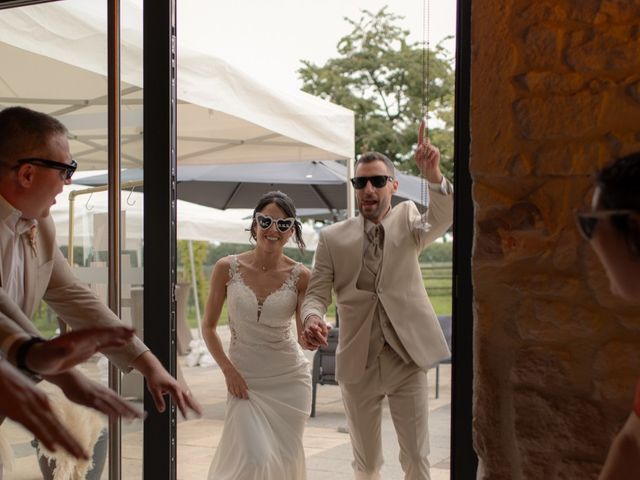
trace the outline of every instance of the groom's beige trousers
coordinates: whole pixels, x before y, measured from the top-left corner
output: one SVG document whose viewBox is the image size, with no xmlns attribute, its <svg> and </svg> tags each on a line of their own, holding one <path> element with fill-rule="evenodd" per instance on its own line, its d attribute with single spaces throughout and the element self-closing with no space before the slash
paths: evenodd
<svg viewBox="0 0 640 480">
<path fill-rule="evenodd" d="M 376 359 L 365 371 L 364 375 L 357 383 L 341 384 L 343 402 L 346 410 L 354 457 L 354 471 L 356 480 L 376 480 L 381 478 L 379 472 L 383 462 L 381 427 L 383 397 L 388 396 L 389 408 L 400 445 L 400 462 L 407 480 L 429 480 L 428 395 L 426 372 L 422 370 L 413 363 L 406 364 L 387 344 Z"/>
</svg>

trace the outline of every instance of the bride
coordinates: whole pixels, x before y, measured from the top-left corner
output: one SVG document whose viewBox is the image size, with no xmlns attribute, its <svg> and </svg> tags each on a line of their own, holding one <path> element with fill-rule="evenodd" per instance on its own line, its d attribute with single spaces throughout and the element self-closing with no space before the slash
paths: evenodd
<svg viewBox="0 0 640 480">
<path fill-rule="evenodd" d="M 255 209 L 251 229 L 251 236 L 256 244 L 254 250 L 220 259 L 214 266 L 202 330 L 208 348 L 224 374 L 229 394 L 223 432 L 208 474 L 209 480 L 298 480 L 306 478 L 304 453 L 302 442 L 303 429 L 310 412 L 311 394 L 311 378 L 309 365 L 300 346 L 305 347 L 300 310 L 310 274 L 307 268 L 284 255 L 283 248 L 292 235 L 300 249 L 305 248 L 292 199 L 280 192 L 269 192 L 260 199 Z M 225 298 L 228 306 L 231 341 L 227 357 L 216 329 Z M 295 334 L 291 322 L 295 314 L 296 322 Z"/>
</svg>

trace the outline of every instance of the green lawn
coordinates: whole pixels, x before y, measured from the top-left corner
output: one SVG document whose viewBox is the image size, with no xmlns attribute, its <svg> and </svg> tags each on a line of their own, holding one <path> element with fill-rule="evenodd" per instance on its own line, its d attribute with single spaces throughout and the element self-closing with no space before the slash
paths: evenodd
<svg viewBox="0 0 640 480">
<path fill-rule="evenodd" d="M 452 308 L 452 267 L 451 263 L 432 263 L 422 265 L 423 282 L 428 293 L 436 314 L 441 315 L 450 315 Z"/>
<path fill-rule="evenodd" d="M 423 282 L 428 293 L 434 309 L 438 315 L 444 315 L 451 314 L 452 306 L 451 294 L 452 276 L 452 270 L 451 263 L 450 262 L 424 264 L 422 267 L 423 277 Z M 198 325 L 195 316 L 195 310 L 191 298 L 188 313 L 189 324 L 193 329 Z M 225 302 L 219 323 L 221 325 L 228 324 L 227 307 Z M 328 307 L 327 314 L 328 320 L 332 322 L 335 317 L 335 302 Z"/>
</svg>

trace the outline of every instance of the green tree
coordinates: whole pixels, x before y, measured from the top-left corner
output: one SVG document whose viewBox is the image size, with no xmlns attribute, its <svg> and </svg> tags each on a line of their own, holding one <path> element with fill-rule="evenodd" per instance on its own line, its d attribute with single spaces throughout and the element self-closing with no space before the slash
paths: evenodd
<svg viewBox="0 0 640 480">
<path fill-rule="evenodd" d="M 303 67 L 298 70 L 305 91 L 355 111 L 356 155 L 371 150 L 382 152 L 392 159 L 401 170 L 417 173 L 412 157 L 416 147 L 418 126 L 424 112 L 423 92 L 428 91 L 429 133 L 431 141 L 441 149 L 443 172 L 450 177 L 452 173 L 454 72 L 452 59 L 442 45 L 438 44 L 423 56 L 423 44 L 408 42 L 408 32 L 397 25 L 398 20 L 402 18 L 387 11 L 385 6 L 377 14 L 363 9 L 361 18 L 357 21 L 345 18 L 353 27 L 353 31 L 338 41 L 337 49 L 338 57 L 330 59 L 322 66 L 302 59 Z M 424 79 L 423 70 L 428 70 L 428 88 Z M 423 69 L 423 58 L 429 58 L 428 68 Z"/>
</svg>

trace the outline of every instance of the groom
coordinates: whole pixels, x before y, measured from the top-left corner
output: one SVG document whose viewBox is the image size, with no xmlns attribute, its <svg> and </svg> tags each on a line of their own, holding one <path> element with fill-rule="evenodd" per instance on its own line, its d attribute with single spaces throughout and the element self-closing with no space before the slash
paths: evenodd
<svg viewBox="0 0 640 480">
<path fill-rule="evenodd" d="M 356 162 L 354 183 L 360 216 L 329 226 L 321 231 L 313 270 L 302 308 L 307 342 L 313 346 L 326 345 L 329 327 L 322 319 L 331 300 L 331 290 L 335 291 L 340 324 L 336 363 L 336 377 L 340 385 L 349 427 L 354 457 L 355 479 L 380 479 L 380 469 L 383 463 L 381 431 L 382 400 L 386 395 L 400 446 L 400 462 L 408 480 L 430 479 L 429 467 L 427 369 L 450 353 L 432 306 L 424 289 L 418 256 L 423 249 L 446 231 L 452 223 L 453 209 L 452 185 L 441 175 L 439 150 L 430 144 L 420 144 L 416 154 L 416 164 L 429 183 L 431 198 L 428 212 L 422 217 L 413 202 L 403 202 L 392 208 L 391 199 L 398 187 L 393 164 L 386 156 L 376 152 L 365 153 Z"/>
</svg>

